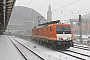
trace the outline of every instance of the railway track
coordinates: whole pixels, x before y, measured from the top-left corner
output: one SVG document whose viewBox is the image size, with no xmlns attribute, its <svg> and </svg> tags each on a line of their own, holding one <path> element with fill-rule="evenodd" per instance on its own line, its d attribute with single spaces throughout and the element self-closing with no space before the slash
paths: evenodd
<svg viewBox="0 0 90 60">
<path fill-rule="evenodd" d="M 70 56 L 78 59 L 84 60 L 86 60 L 77 56 L 75 56 L 71 54 L 64 52 L 59 51 L 59 52 Z"/>
<path fill-rule="evenodd" d="M 75 43 L 74 48 L 76 48 L 84 50 L 90 51 L 89 47 L 88 46 L 84 46 L 76 45 Z"/>
<path fill-rule="evenodd" d="M 81 60 L 89 60 L 90 59 L 90 55 L 85 54 L 78 52 L 70 50 L 65 50 L 67 51 L 59 51 L 59 52 L 70 56 Z"/>
<path fill-rule="evenodd" d="M 43 60 L 45 59 L 41 57 L 37 54 L 24 45 L 16 40 L 16 39 L 9 37 L 9 38 L 14 45 L 18 50 L 24 58 L 26 60 Z M 34 58 L 31 57 L 32 55 L 33 57 Z"/>
<path fill-rule="evenodd" d="M 68 49 L 65 51 L 58 51 L 60 52 L 67 55 L 74 57 L 81 60 L 89 60 L 90 58 L 90 51 L 88 46 L 82 46 L 84 45 L 80 46 L 82 45 L 76 45 L 70 49 Z"/>
<path fill-rule="evenodd" d="M 36 49 L 34 51 L 36 54 L 38 54 L 36 55 L 40 59 L 37 59 L 37 60 L 58 60 L 59 59 L 60 60 L 61 59 L 62 60 L 62 57 L 65 58 L 66 56 L 68 56 L 68 59 L 67 60 L 69 59 L 69 60 L 71 59 L 71 60 L 76 60 L 77 59 L 77 60 L 89 60 L 90 59 L 90 51 L 87 50 L 84 50 L 84 48 L 88 48 L 88 46 L 82 46 L 82 45 L 75 45 L 75 47 L 72 47 L 70 49 L 68 49 L 66 51 L 54 51 L 54 50 L 46 50 L 45 52 L 42 48 L 39 47 L 40 48 L 40 51 L 37 52 L 35 51 Z M 11 41 L 14 41 L 14 45 L 16 43 L 16 46 L 17 44 L 23 46 L 23 42 L 20 41 L 20 40 L 17 40 L 17 38 L 14 39 L 14 40 Z M 27 49 L 29 51 L 28 49 L 31 49 L 33 51 L 33 49 L 31 49 L 31 47 L 27 47 L 24 50 Z M 20 53 L 23 54 L 25 57 L 28 56 L 26 54 Z M 40 52 L 42 50 L 43 51 L 42 54 L 39 53 L 38 52 Z M 28 60 L 28 57 L 24 59 Z M 32 44 L 30 42 L 28 42 L 29 44 Z M 78 49 L 82 47 L 83 49 Z M 41 56 L 40 58 L 37 55 Z M 37 50 L 38 50 L 38 46 L 37 46 Z M 27 42 L 24 42 L 24 43 L 27 43 Z M 30 60 L 33 60 L 30 58 Z M 26 45 L 24 45 L 25 47 Z M 19 49 L 22 50 L 22 49 Z M 78 47 L 76 48 L 76 47 Z M 48 57 L 48 56 L 50 56 Z M 12 38 L 11 38 L 12 39 Z M 43 47 L 44 48 L 44 47 Z M 28 52 L 27 52 L 28 53 Z M 43 58 L 42 58 L 43 57 Z M 53 59 L 54 58 L 54 59 Z M 35 59 L 34 60 L 35 60 Z"/>
<path fill-rule="evenodd" d="M 78 54 L 85 56 L 90 57 L 90 55 L 85 54 L 78 52 L 77 52 L 70 50 L 65 50 L 71 52 Z"/>
</svg>

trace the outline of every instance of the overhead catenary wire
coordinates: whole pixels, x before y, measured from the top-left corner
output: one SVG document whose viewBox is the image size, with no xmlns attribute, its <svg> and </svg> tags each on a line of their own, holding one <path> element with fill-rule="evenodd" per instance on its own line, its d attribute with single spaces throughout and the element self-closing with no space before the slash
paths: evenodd
<svg viewBox="0 0 90 60">
<path fill-rule="evenodd" d="M 43 6 L 43 5 L 49 1 L 50 0 L 45 1 L 42 5 L 38 6 L 40 7 Z M 42 14 L 45 15 L 47 14 Z M 45 11 L 46 11 L 46 10 L 45 9 Z"/>
<path fill-rule="evenodd" d="M 51 11 L 56 11 L 63 8 L 75 3 L 81 0 L 77 0 L 75 1 L 70 3 L 66 5 L 61 7 L 54 10 Z"/>
<path fill-rule="evenodd" d="M 68 15 L 60 16 L 63 17 L 68 16 L 73 14 L 73 15 L 78 13 L 79 15 L 80 13 L 80 12 L 88 10 L 90 10 L 90 8 L 86 8 L 88 9 L 76 10 L 60 10 L 60 14 L 61 12 L 63 15 L 64 11 L 71 11 L 71 14 L 66 14 Z M 77 13 L 74 13 L 74 11 L 77 11 Z M 45 15 L 47 14 L 42 14 Z"/>
<path fill-rule="evenodd" d="M 43 5 L 49 1 L 50 0 L 48 0 L 41 5 L 39 7 L 43 6 Z"/>
<path fill-rule="evenodd" d="M 77 0 L 75 1 L 70 3 L 66 5 L 61 7 L 54 10 L 52 10 L 52 14 L 55 10 L 56 11 L 63 8 L 75 3 L 81 0 Z M 43 16 L 46 15 L 45 13 Z"/>
<path fill-rule="evenodd" d="M 33 0 L 31 0 L 25 7 L 23 10 L 28 6 L 30 5 Z"/>
<path fill-rule="evenodd" d="M 63 8 L 75 3 L 81 0 L 77 0 L 75 1 L 70 3 L 66 5 L 56 9 L 55 10 L 56 11 Z M 33 1 L 34 0 L 31 0 L 29 3 L 29 4 L 28 3 L 26 7 Z M 42 6 L 46 3 L 48 2 L 46 1 L 47 2 L 43 2 L 45 3 L 40 6 Z M 70 10 L 72 11 L 72 15 L 73 13 L 74 15 L 73 10 Z M 43 16 L 47 15 L 45 14 L 41 15 Z M 54 11 L 54 10 L 52 10 L 52 14 Z M 65 12 L 61 11 L 63 15 L 63 13 Z M 25 9 L 24 7 L 23 11 Z M 78 13 L 79 13 L 79 12 L 78 11 Z"/>
<path fill-rule="evenodd" d="M 29 6 L 32 2 L 34 0 L 31 0 L 25 7 L 21 12 L 23 12 L 27 6 Z M 48 0 L 41 5 L 40 4 L 40 8 L 42 6 L 50 0 Z M 20 16 L 20 15 L 19 14 L 19 16 Z"/>
<path fill-rule="evenodd" d="M 76 12 L 74 13 L 71 9 L 71 14 L 63 15 L 65 16 L 59 16 L 62 17 L 66 17 L 72 15 L 74 15 L 79 14 L 77 15 L 81 14 L 79 13 L 83 11 L 90 10 L 90 8 L 82 10 L 78 10 L 77 14 Z M 72 14 L 72 13 L 73 13 L 74 14 Z M 56 18 L 57 18 L 57 17 L 56 16 Z M 54 17 L 54 19 L 55 19 L 55 18 Z M 80 11 L 80 12 L 79 12 L 79 11 Z"/>
<path fill-rule="evenodd" d="M 78 0 L 75 1 L 70 3 L 60 8 L 53 10 L 52 11 L 52 12 L 65 7 L 74 3 L 80 1 Z M 33 0 L 31 0 L 25 7 L 21 12 L 23 12 L 28 5 L 30 5 Z M 47 3 L 48 0 L 43 4 L 40 6 L 42 6 L 46 3 Z M 46 15 L 45 13 L 44 15 Z"/>
</svg>

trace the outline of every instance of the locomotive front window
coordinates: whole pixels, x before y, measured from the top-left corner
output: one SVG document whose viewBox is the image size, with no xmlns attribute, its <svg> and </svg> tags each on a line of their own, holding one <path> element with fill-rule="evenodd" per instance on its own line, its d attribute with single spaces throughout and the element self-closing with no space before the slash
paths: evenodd
<svg viewBox="0 0 90 60">
<path fill-rule="evenodd" d="M 66 34 L 70 34 L 70 26 L 56 26 L 56 30 L 57 34 L 63 34 L 64 31 L 65 33 Z"/>
</svg>

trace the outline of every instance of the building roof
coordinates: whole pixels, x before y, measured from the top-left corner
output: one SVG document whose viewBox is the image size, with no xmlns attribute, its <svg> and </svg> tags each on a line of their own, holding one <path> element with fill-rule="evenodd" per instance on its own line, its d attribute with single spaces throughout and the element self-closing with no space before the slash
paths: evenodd
<svg viewBox="0 0 90 60">
<path fill-rule="evenodd" d="M 6 29 L 8 22 L 10 18 L 11 13 L 15 2 L 15 0 L 0 0 L 0 24 L 4 26 L 5 28 Z"/>
</svg>

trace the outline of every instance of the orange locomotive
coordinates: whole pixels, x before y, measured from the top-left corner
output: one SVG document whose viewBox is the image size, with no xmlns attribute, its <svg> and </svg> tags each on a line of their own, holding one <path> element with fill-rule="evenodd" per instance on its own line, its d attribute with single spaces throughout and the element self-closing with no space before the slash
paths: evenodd
<svg viewBox="0 0 90 60">
<path fill-rule="evenodd" d="M 63 49 L 67 49 L 71 47 L 72 45 L 73 47 L 73 36 L 70 24 L 62 24 L 58 23 L 61 21 L 57 20 L 59 21 L 54 21 L 41 24 L 39 24 L 39 26 L 33 28 L 32 31 L 32 39 L 35 40 L 40 43 L 47 43 L 47 45 L 51 46 L 55 46 L 56 48 Z"/>
</svg>

